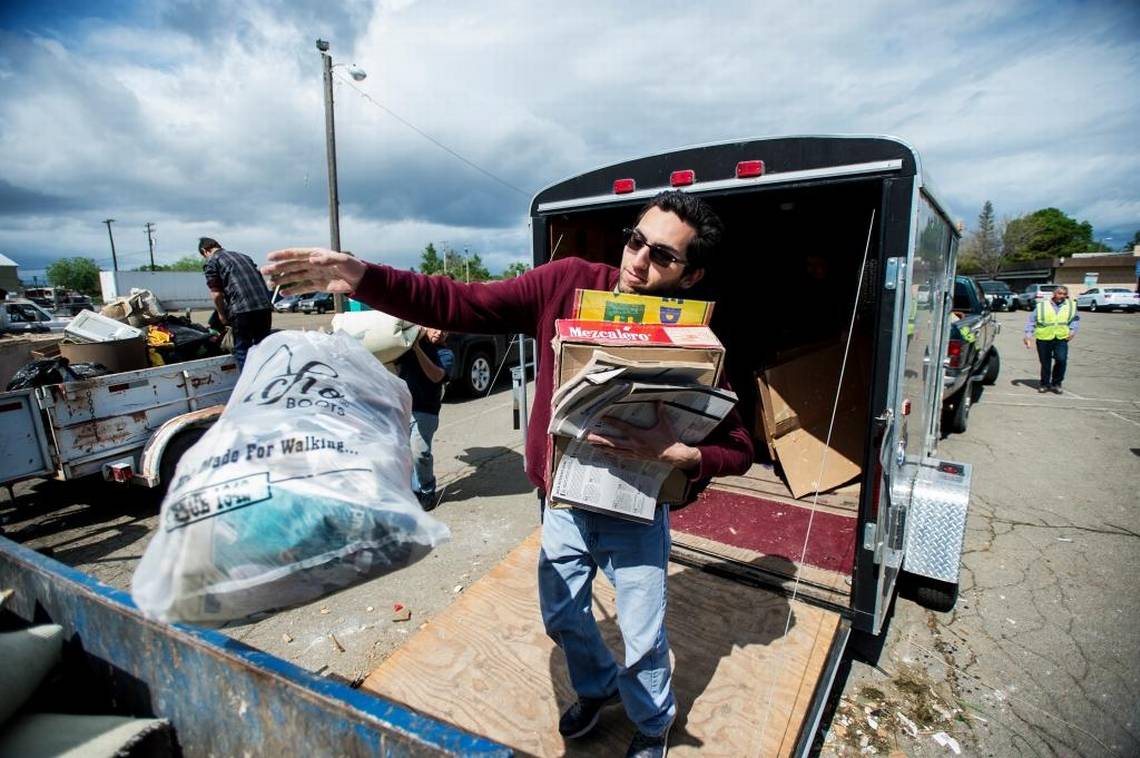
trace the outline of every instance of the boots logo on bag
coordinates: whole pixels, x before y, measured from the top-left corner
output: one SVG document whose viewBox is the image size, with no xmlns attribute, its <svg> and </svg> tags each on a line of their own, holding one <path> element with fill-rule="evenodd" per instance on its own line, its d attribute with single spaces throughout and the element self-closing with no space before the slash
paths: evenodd
<svg viewBox="0 0 1140 758">
<path fill-rule="evenodd" d="M 307 362 L 297 370 L 293 369 L 293 353 L 288 346 L 282 345 L 259 368 L 253 380 L 255 388 L 243 398 L 242 402 L 264 406 L 283 403 L 285 408 L 322 408 L 343 416 L 345 411 L 337 401 L 343 400 L 344 394 L 329 381 L 338 379 L 339 375 L 334 368 L 322 362 L 313 360 Z M 274 373 L 270 366 L 280 366 L 283 352 L 285 368 L 284 373 Z"/>
</svg>

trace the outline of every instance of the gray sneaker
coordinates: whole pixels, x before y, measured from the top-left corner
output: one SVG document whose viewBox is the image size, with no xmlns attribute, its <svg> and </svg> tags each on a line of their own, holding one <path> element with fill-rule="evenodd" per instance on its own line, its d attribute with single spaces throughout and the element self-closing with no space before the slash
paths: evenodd
<svg viewBox="0 0 1140 758">
<path fill-rule="evenodd" d="M 568 739 L 574 739 L 585 735 L 591 731 L 597 724 L 601 710 L 605 707 L 620 702 L 619 694 L 616 690 L 612 695 L 602 698 L 593 698 L 581 697 L 566 710 L 560 718 L 559 731 L 562 736 Z"/>
<path fill-rule="evenodd" d="M 626 754 L 626 758 L 663 758 L 667 756 L 669 728 L 664 733 L 658 736 L 651 736 L 638 731 L 631 742 Z"/>
</svg>

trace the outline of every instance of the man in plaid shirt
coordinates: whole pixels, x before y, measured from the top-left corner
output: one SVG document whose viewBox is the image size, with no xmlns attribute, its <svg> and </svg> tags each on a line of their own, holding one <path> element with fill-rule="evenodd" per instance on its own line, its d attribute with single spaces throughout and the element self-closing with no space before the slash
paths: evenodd
<svg viewBox="0 0 1140 758">
<path fill-rule="evenodd" d="M 216 240 L 205 237 L 199 239 L 198 251 L 206 260 L 204 270 L 208 287 L 221 322 L 233 330 L 234 346 L 233 354 L 240 370 L 244 365 L 249 348 L 259 343 L 271 330 L 272 310 L 269 292 L 256 264 L 245 254 L 223 249 Z"/>
</svg>

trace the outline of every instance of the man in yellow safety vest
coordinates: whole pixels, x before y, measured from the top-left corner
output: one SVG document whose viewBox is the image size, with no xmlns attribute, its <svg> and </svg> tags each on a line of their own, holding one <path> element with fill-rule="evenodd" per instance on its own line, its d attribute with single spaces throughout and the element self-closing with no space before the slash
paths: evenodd
<svg viewBox="0 0 1140 758">
<path fill-rule="evenodd" d="M 1067 287 L 1059 286 L 1053 291 L 1051 300 L 1043 298 L 1037 301 L 1026 322 L 1024 343 L 1027 349 L 1032 347 L 1035 341 L 1041 368 L 1039 390 L 1042 393 L 1050 391 L 1061 395 L 1067 363 L 1069 343 L 1077 333 L 1080 318 L 1075 300 L 1069 299 Z"/>
</svg>

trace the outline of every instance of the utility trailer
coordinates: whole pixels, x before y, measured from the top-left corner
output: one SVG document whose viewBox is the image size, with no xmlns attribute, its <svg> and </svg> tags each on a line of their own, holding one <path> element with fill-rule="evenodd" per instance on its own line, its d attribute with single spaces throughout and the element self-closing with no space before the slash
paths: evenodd
<svg viewBox="0 0 1140 758">
<path fill-rule="evenodd" d="M 719 479 L 670 517 L 673 537 L 667 629 L 676 659 L 674 682 L 680 713 L 670 736 L 673 755 L 807 755 L 851 632 L 882 634 L 900 578 L 909 578 L 920 598 L 945 611 L 955 599 L 972 469 L 936 458 L 949 308 L 958 236 L 950 218 L 936 201 L 914 150 L 898 140 L 879 137 L 788 137 L 699 146 L 616 164 L 557 183 L 536 195 L 531 210 L 535 266 L 568 254 L 619 264 L 623 229 L 646 200 L 670 186 L 699 194 L 715 207 L 729 230 L 715 270 L 692 297 L 716 300 L 714 326 L 727 348 L 727 370 L 748 420 L 768 419 L 774 396 L 805 417 L 824 409 L 826 433 L 804 427 L 796 441 L 819 453 L 821 474 L 840 457 L 857 472 L 846 485 L 805 495 L 781 472 L 764 459 L 767 436 L 758 447 L 758 461 L 745 476 Z M 558 715 L 573 699 L 561 655 L 544 634 L 536 601 L 537 531 L 390 656 L 355 690 L 320 683 L 276 659 L 210 633 L 144 621 L 126 597 L 0 539 L 0 584 L 17 588 L 14 608 L 23 618 L 60 623 L 102 667 L 121 703 L 131 693 L 138 714 L 170 717 L 185 755 L 255 752 L 294 754 L 464 754 L 601 755 L 623 751 L 634 730 L 621 713 L 607 711 L 589 738 L 565 743 L 557 734 Z M 595 616 L 621 660 L 613 592 L 602 578 L 595 585 Z"/>
<path fill-rule="evenodd" d="M 0 393 L 0 485 L 35 477 L 53 477 L 63 482 L 99 473 L 106 479 L 157 487 L 166 483 L 179 457 L 219 415 L 240 374 L 233 357 L 224 355 L 34 388 Z"/>
</svg>

